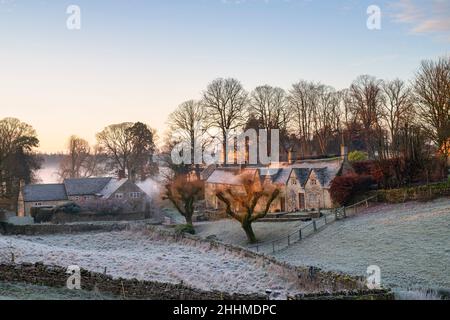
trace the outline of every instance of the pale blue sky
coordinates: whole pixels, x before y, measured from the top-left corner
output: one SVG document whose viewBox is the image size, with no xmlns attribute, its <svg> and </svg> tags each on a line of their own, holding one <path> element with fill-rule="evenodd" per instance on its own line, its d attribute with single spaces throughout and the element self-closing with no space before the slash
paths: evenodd
<svg viewBox="0 0 450 320">
<path fill-rule="evenodd" d="M 320 81 L 340 89 L 348 86 L 359 74 L 370 74 L 382 78 L 411 78 L 422 59 L 433 58 L 450 53 L 450 0 L 372 0 L 368 1 L 344 0 L 340 1 L 322 0 L 93 0 L 0 0 L 0 117 L 15 116 L 33 125 L 38 131 L 43 151 L 58 151 L 64 148 L 65 141 L 70 134 L 77 134 L 94 143 L 95 133 L 108 124 L 125 121 L 143 121 L 163 132 L 167 115 L 180 103 L 191 98 L 200 98 L 202 91 L 210 81 L 217 77 L 237 77 L 248 90 L 265 83 L 289 89 L 291 84 L 301 79 Z M 71 3 L 81 7 L 81 31 L 69 31 L 66 27 L 66 9 Z M 382 30 L 371 31 L 366 28 L 367 7 L 372 4 L 380 6 L 382 13 Z"/>
</svg>

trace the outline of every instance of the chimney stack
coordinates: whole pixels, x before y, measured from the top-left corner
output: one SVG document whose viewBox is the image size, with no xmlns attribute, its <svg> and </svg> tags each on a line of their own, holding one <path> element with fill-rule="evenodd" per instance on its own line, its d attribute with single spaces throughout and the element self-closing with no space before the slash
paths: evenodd
<svg viewBox="0 0 450 320">
<path fill-rule="evenodd" d="M 296 154 L 294 149 L 293 147 L 289 149 L 288 154 L 288 163 L 290 164 L 294 164 L 296 160 Z"/>
<path fill-rule="evenodd" d="M 23 191 L 25 184 L 24 180 L 22 178 L 19 183 L 19 192 L 17 208 L 17 216 L 20 217 L 25 217 L 25 209 L 24 200 Z"/>
</svg>

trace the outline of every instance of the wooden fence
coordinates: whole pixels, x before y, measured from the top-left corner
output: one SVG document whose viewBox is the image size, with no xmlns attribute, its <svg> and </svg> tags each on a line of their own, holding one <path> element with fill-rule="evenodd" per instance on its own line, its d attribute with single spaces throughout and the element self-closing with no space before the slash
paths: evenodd
<svg viewBox="0 0 450 320">
<path fill-rule="evenodd" d="M 258 243 L 247 248 L 249 249 L 258 252 L 269 254 L 273 254 L 289 247 L 292 245 L 301 241 L 305 238 L 322 230 L 328 225 L 338 220 L 344 219 L 358 213 L 358 210 L 363 207 L 365 208 L 369 207 L 370 203 L 377 200 L 378 196 L 377 195 L 354 204 L 350 206 L 332 209 L 328 212 L 324 213 L 320 218 L 314 219 L 309 223 L 290 233 L 280 238 L 273 240 Z"/>
</svg>

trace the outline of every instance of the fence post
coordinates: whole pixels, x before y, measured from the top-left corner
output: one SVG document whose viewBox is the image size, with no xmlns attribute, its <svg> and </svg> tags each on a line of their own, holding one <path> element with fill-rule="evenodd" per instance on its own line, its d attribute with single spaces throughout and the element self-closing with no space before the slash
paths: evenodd
<svg viewBox="0 0 450 320">
<path fill-rule="evenodd" d="M 258 245 L 257 243 L 256 248 L 257 253 L 259 253 L 259 243 Z"/>
<path fill-rule="evenodd" d="M 299 239 L 301 242 L 302 238 L 302 231 L 303 230 L 299 229 Z"/>
<path fill-rule="evenodd" d="M 290 235 L 288 235 L 288 246 L 290 246 Z"/>
<path fill-rule="evenodd" d="M 343 210 L 343 215 L 345 219 L 347 216 L 346 212 L 346 208 L 344 205 Z"/>
<path fill-rule="evenodd" d="M 338 220 L 338 209 L 336 208 L 335 210 L 334 208 L 335 220 Z"/>
<path fill-rule="evenodd" d="M 315 233 L 317 230 L 316 220 L 313 220 L 313 226 Z"/>
<path fill-rule="evenodd" d="M 325 213 L 324 218 L 325 226 L 327 223 L 327 217 Z"/>
</svg>

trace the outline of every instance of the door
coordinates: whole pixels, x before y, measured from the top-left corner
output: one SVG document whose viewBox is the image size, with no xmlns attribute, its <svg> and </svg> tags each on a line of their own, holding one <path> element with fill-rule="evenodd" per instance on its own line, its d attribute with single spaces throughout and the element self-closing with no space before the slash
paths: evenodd
<svg viewBox="0 0 450 320">
<path fill-rule="evenodd" d="M 281 212 L 286 212 L 286 204 L 285 206 L 286 199 L 283 197 L 281 197 L 280 200 L 281 208 Z"/>
<path fill-rule="evenodd" d="M 299 193 L 299 206 L 300 210 L 305 210 L 305 195 L 303 193 Z"/>
</svg>

